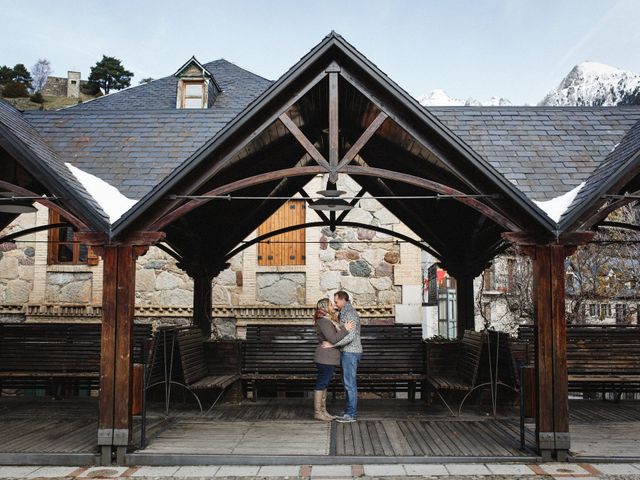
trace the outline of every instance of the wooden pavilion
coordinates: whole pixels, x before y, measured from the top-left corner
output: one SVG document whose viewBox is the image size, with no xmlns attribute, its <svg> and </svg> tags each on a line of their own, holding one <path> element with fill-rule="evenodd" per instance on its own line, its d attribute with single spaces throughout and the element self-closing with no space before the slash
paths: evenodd
<svg viewBox="0 0 640 480">
<path fill-rule="evenodd" d="M 618 146 L 596 170 L 559 223 L 554 222 L 527 196 L 433 114 L 418 103 L 338 34 L 329 35 L 167 176 L 117 222 L 111 226 L 102 211 L 69 172 L 36 129 L 4 103 L 0 109 L 0 188 L 30 202 L 37 201 L 60 213 L 74 225 L 77 239 L 92 246 L 104 261 L 98 444 L 104 452 L 125 451 L 132 434 L 132 339 L 136 259 L 151 245 L 160 244 L 178 260 L 180 266 L 194 279 L 194 322 L 206 331 L 210 324 L 211 281 L 238 250 L 237 245 L 314 176 L 326 173 L 331 184 L 341 175 L 351 175 L 363 188 L 359 196 L 370 193 L 423 240 L 418 245 L 432 253 L 458 282 L 458 332 L 474 327 L 473 279 L 500 253 L 514 243 L 530 256 L 534 265 L 536 421 L 536 445 L 541 454 L 563 459 L 570 447 L 567 377 L 565 303 L 565 258 L 592 237 L 592 229 L 617 207 L 636 200 L 635 196 L 614 197 L 638 189 L 640 162 L 640 122 L 628 131 Z M 377 228 L 350 222 L 348 214 L 324 213 L 322 224 Z M 6 227 L 17 215 L 0 213 L 0 228 Z M 245 197 L 245 201 L 219 201 L 224 197 Z"/>
</svg>

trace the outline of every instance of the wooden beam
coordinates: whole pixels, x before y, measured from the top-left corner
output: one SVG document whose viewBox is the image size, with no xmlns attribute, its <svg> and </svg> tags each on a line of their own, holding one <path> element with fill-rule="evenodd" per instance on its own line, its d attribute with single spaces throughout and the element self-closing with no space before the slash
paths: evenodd
<svg viewBox="0 0 640 480">
<path fill-rule="evenodd" d="M 343 167 L 351 162 L 364 146 L 367 143 L 388 117 L 386 113 L 381 111 L 367 128 L 350 148 L 337 166 L 338 172 Z"/>
<path fill-rule="evenodd" d="M 338 72 L 332 72 L 328 74 L 329 76 L 329 106 L 328 110 L 329 114 L 329 160 L 330 170 L 329 181 L 334 184 L 337 183 L 337 171 L 339 152 L 339 111 Z"/>
<path fill-rule="evenodd" d="M 504 239 L 510 242 L 521 246 L 526 245 L 543 245 L 547 244 L 566 245 L 582 245 L 588 243 L 594 236 L 596 232 L 586 231 L 569 232 L 562 234 L 556 238 L 550 237 L 547 233 L 543 232 L 517 231 L 518 232 L 509 231 L 501 234 Z"/>
<path fill-rule="evenodd" d="M 331 171 L 331 167 L 327 161 L 323 156 L 287 114 L 283 113 L 279 118 L 284 125 L 302 146 L 311 157 L 320 165 L 325 168 L 326 171 Z"/>
</svg>

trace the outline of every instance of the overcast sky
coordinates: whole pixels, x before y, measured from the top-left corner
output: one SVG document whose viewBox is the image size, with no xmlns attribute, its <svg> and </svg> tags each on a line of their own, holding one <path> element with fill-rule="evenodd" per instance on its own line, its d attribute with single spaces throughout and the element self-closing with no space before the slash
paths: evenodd
<svg viewBox="0 0 640 480">
<path fill-rule="evenodd" d="M 143 0 L 23 1 L 3 10 L 3 39 L 0 43 L 0 65 L 24 63 L 30 68 L 38 58 L 49 58 L 56 75 L 64 76 L 69 69 L 78 69 L 86 79 L 90 67 L 104 54 L 117 57 L 135 74 L 133 85 L 145 77 L 159 77 L 171 74 L 193 54 L 202 62 L 223 58 L 270 79 L 276 79 L 332 30 L 337 31 L 411 94 L 419 96 L 433 89 L 442 88 L 451 96 L 483 100 L 493 95 L 505 97 L 517 104 L 536 103 L 565 76 L 574 65 L 585 60 L 596 61 L 640 73 L 640 0 L 552 0 L 384 1 L 378 0 L 266 1 Z"/>
</svg>

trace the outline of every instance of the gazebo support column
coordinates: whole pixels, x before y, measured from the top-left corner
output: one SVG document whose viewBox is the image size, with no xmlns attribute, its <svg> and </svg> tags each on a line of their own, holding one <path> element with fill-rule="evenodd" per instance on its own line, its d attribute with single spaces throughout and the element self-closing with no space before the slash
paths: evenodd
<svg viewBox="0 0 640 480">
<path fill-rule="evenodd" d="M 132 429 L 132 415 L 131 411 L 132 389 L 133 348 L 132 341 L 135 301 L 135 279 L 136 259 L 147 251 L 149 244 L 164 234 L 152 232 L 148 236 L 152 241 L 140 246 L 141 238 L 129 243 L 119 244 L 96 245 L 96 238 L 88 234 L 76 234 L 76 239 L 90 244 L 103 259 L 103 295 L 101 341 L 100 389 L 99 396 L 98 439 L 101 454 L 100 461 L 102 465 L 111 465 L 113 452 L 115 448 L 117 464 L 124 465 L 125 453 L 131 439 Z"/>
<path fill-rule="evenodd" d="M 201 273 L 193 276 L 194 287 L 193 302 L 193 319 L 194 325 L 199 327 L 205 340 L 211 338 L 211 329 L 212 319 L 211 315 L 212 309 L 212 281 L 213 277 L 207 274 Z"/>
<path fill-rule="evenodd" d="M 584 244 L 592 238 L 593 232 L 570 232 L 550 243 L 534 234 L 523 232 L 510 232 L 502 235 L 507 239 L 519 245 L 522 251 L 531 258 L 533 267 L 533 301 L 535 330 L 536 424 L 536 434 L 537 448 L 545 460 L 554 457 L 559 461 L 565 460 L 570 446 L 568 395 L 567 349 L 565 290 L 565 259 L 574 253 L 578 245 Z"/>
<path fill-rule="evenodd" d="M 539 452 L 546 458 L 556 457 L 560 461 L 565 460 L 570 446 L 568 400 L 568 386 L 565 307 L 565 258 L 573 252 L 576 248 L 563 245 L 537 245 L 527 249 L 533 261 L 533 299 L 535 320 L 536 376 L 537 401 L 536 412 L 536 435 Z"/>
<path fill-rule="evenodd" d="M 465 330 L 475 330 L 474 292 L 474 276 L 467 273 L 462 273 L 454 276 L 456 281 L 457 336 L 462 337 Z"/>
<path fill-rule="evenodd" d="M 135 301 L 135 264 L 137 247 L 130 246 L 109 246 L 103 248 L 104 269 L 103 278 L 103 307 L 101 349 L 101 371 L 100 382 L 98 443 L 101 449 L 101 463 L 110 465 L 113 446 L 117 449 L 118 464 L 122 460 L 131 436 L 131 418 L 132 336 L 133 320 Z"/>
</svg>

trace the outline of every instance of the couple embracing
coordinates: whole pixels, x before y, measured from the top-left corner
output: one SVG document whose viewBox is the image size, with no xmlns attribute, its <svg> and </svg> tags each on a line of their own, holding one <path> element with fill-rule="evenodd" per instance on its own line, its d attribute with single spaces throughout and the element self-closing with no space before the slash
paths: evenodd
<svg viewBox="0 0 640 480">
<path fill-rule="evenodd" d="M 326 298 L 319 300 L 314 318 L 319 342 L 315 352 L 314 359 L 318 370 L 316 383 L 314 389 L 314 418 L 323 421 L 335 420 L 345 423 L 355 422 L 357 414 L 357 369 L 362 353 L 362 349 L 360 333 L 361 326 L 359 316 L 351 303 L 347 292 L 339 291 L 334 296 L 333 302 Z M 337 365 L 341 365 L 346 399 L 346 404 L 343 414 L 337 417 L 330 415 L 326 408 L 326 393 Z"/>
</svg>

